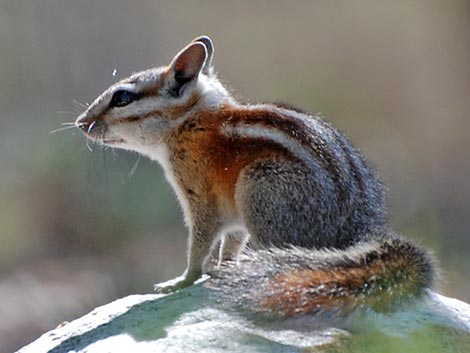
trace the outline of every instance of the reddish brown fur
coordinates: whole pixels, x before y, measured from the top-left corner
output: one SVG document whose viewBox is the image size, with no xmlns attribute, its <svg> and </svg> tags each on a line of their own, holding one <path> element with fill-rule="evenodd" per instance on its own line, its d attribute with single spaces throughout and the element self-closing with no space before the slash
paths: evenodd
<svg viewBox="0 0 470 353">
<path fill-rule="evenodd" d="M 224 116 L 227 124 L 235 125 L 239 123 L 245 124 L 251 126 L 257 125 L 272 129 L 281 132 L 296 139 L 302 146 L 311 151 L 314 156 L 322 163 L 322 167 L 330 173 L 335 183 L 338 192 L 342 198 L 345 197 L 342 169 L 334 159 L 330 158 L 331 153 L 329 143 L 324 141 L 321 134 L 313 134 L 309 133 L 301 122 L 290 116 L 286 115 L 282 115 L 278 112 L 272 111 L 265 108 L 251 109 L 245 109 L 231 106 L 227 106 L 222 109 L 220 114 Z M 317 120 L 318 124 L 324 124 L 322 120 Z"/>
<path fill-rule="evenodd" d="M 314 312 L 317 310 L 326 310 L 339 309 L 346 313 L 350 311 L 357 302 L 355 297 L 351 295 L 337 295 L 336 290 L 341 287 L 350 289 L 362 285 L 365 278 L 370 278 L 370 269 L 366 268 L 358 268 L 347 273 L 342 272 L 337 269 L 312 271 L 307 269 L 301 269 L 290 272 L 280 274 L 271 279 L 270 289 L 271 295 L 261 300 L 260 305 L 262 309 L 280 313 L 286 316 L 292 316 L 296 314 Z"/>
<path fill-rule="evenodd" d="M 184 154 L 184 158 L 175 158 L 174 163 L 175 173 L 180 175 L 183 186 L 191 187 L 192 191 L 204 197 L 206 191 L 219 201 L 232 206 L 235 212 L 235 186 L 238 178 L 246 166 L 257 160 L 268 158 L 294 158 L 285 148 L 271 141 L 237 136 L 227 136 L 221 132 L 222 126 L 233 125 L 239 122 L 248 121 L 252 118 L 260 116 L 258 120 L 262 124 L 263 118 L 258 111 L 239 109 L 229 109 L 225 108 L 217 111 L 201 112 L 185 121 L 174 134 L 170 137 L 169 146 L 176 156 Z M 196 190 L 194 185 L 209 186 L 211 190 Z M 186 175 L 184 171 L 191 171 L 190 175 Z M 194 180 L 198 179 L 199 183 Z"/>
<path fill-rule="evenodd" d="M 421 262 L 422 256 L 419 251 L 395 240 L 382 246 L 374 255 L 369 258 L 367 256 L 354 263 L 337 264 L 330 268 L 301 268 L 280 273 L 270 278 L 265 292 L 269 293 L 261 299 L 259 304 L 262 309 L 279 313 L 286 316 L 291 316 L 301 313 L 313 313 L 317 311 L 325 311 L 336 310 L 346 314 L 359 307 L 368 307 L 380 312 L 390 309 L 400 298 L 404 299 L 408 295 L 415 296 L 429 283 L 431 274 L 424 275 L 428 269 L 429 263 Z"/>
</svg>

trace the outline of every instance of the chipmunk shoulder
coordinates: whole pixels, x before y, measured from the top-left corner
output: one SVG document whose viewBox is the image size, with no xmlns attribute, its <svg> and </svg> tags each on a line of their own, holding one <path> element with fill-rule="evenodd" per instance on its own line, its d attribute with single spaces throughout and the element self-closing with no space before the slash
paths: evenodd
<svg viewBox="0 0 470 353">
<path fill-rule="evenodd" d="M 319 117 L 281 104 L 243 104 L 234 99 L 217 77 L 213 67 L 214 45 L 209 37 L 203 35 L 193 40 L 175 56 L 169 65 L 140 72 L 122 80 L 103 92 L 76 121 L 76 125 L 90 138 L 112 147 L 136 151 L 160 163 L 182 206 L 189 231 L 187 267 L 184 275 L 156 286 L 157 291 L 166 292 L 192 285 L 206 270 L 206 264 L 214 247 L 221 241 L 219 260 L 241 259 L 223 264 L 207 285 L 226 293 L 250 293 L 255 306 L 287 315 L 339 308 L 348 311 L 360 306 L 374 307 L 380 303 L 394 303 L 404 298 L 419 298 L 435 279 L 435 265 L 428 253 L 412 242 L 393 233 L 387 224 L 384 188 L 373 168 L 343 134 Z M 250 249 L 241 257 L 241 250 L 247 248 L 247 241 Z M 399 290 L 386 292 L 390 285 Z"/>
</svg>

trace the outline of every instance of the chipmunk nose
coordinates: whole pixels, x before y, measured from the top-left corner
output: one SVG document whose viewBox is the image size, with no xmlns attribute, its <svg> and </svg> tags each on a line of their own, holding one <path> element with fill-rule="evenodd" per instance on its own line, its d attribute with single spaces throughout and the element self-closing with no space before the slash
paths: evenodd
<svg viewBox="0 0 470 353">
<path fill-rule="evenodd" d="M 82 130 L 84 133 L 89 134 L 91 133 L 96 126 L 96 120 L 92 120 L 88 119 L 85 117 L 79 117 L 75 122 L 75 126 Z"/>
</svg>

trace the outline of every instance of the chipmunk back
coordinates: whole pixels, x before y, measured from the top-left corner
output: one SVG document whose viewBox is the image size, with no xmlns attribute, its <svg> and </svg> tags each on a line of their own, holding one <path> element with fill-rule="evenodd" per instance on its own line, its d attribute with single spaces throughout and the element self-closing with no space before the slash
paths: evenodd
<svg viewBox="0 0 470 353">
<path fill-rule="evenodd" d="M 106 145 L 136 151 L 160 162 L 182 206 L 189 231 L 188 268 L 181 277 L 155 286 L 162 293 L 189 286 L 205 272 L 205 265 L 215 245 L 222 239 L 220 259 L 236 259 L 248 239 L 251 249 L 244 258 L 246 262 L 266 269 L 250 277 L 249 271 L 239 271 L 229 266 L 223 267 L 219 276 L 215 275 L 211 285 L 229 292 L 230 283 L 244 283 L 255 287 L 259 273 L 278 289 L 272 293 L 273 303 L 288 300 L 282 295 L 297 285 L 301 298 L 308 298 L 307 293 L 331 279 L 340 278 L 330 293 L 331 305 L 345 295 L 353 296 L 361 286 L 374 284 L 372 277 L 381 279 L 380 284 L 400 282 L 400 288 L 416 288 L 410 291 L 415 298 L 434 281 L 434 266 L 426 252 L 408 241 L 394 235 L 387 226 L 384 189 L 374 170 L 343 134 L 317 116 L 276 104 L 243 105 L 234 99 L 216 77 L 212 63 L 214 51 L 212 42 L 206 35 L 195 39 L 176 55 L 169 65 L 137 73 L 113 85 L 97 98 L 77 120 L 76 125 L 90 137 Z M 289 263 L 285 274 L 269 271 L 270 266 L 280 259 Z M 286 276 L 299 273 L 292 266 L 303 272 L 302 278 L 317 278 L 314 282 L 290 281 Z M 387 279 L 409 270 L 418 271 L 417 276 L 399 276 L 393 282 Z M 379 296 L 378 291 L 366 291 L 364 295 Z M 310 297 L 313 308 L 321 303 Z M 374 263 L 364 260 L 373 258 L 380 259 Z M 267 308 L 282 306 L 265 304 Z M 259 291 L 252 291 L 253 295 L 261 295 Z"/>
</svg>

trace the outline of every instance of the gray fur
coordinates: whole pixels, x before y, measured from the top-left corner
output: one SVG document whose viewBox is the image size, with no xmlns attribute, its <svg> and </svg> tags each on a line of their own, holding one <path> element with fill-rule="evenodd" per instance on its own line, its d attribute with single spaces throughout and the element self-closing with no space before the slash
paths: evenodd
<svg viewBox="0 0 470 353">
<path fill-rule="evenodd" d="M 243 212 L 246 225 L 254 243 L 263 247 L 292 245 L 310 248 L 330 248 L 341 249 L 369 239 L 380 239 L 387 231 L 385 220 L 385 191 L 375 172 L 356 149 L 349 143 L 345 137 L 330 125 L 315 117 L 307 117 L 311 121 L 315 119 L 321 128 L 315 129 L 316 124 L 306 124 L 304 128 L 317 140 L 322 140 L 308 158 L 297 159 L 292 161 L 269 159 L 259 161 L 245 170 L 237 183 L 237 200 L 239 207 Z"/>
</svg>

